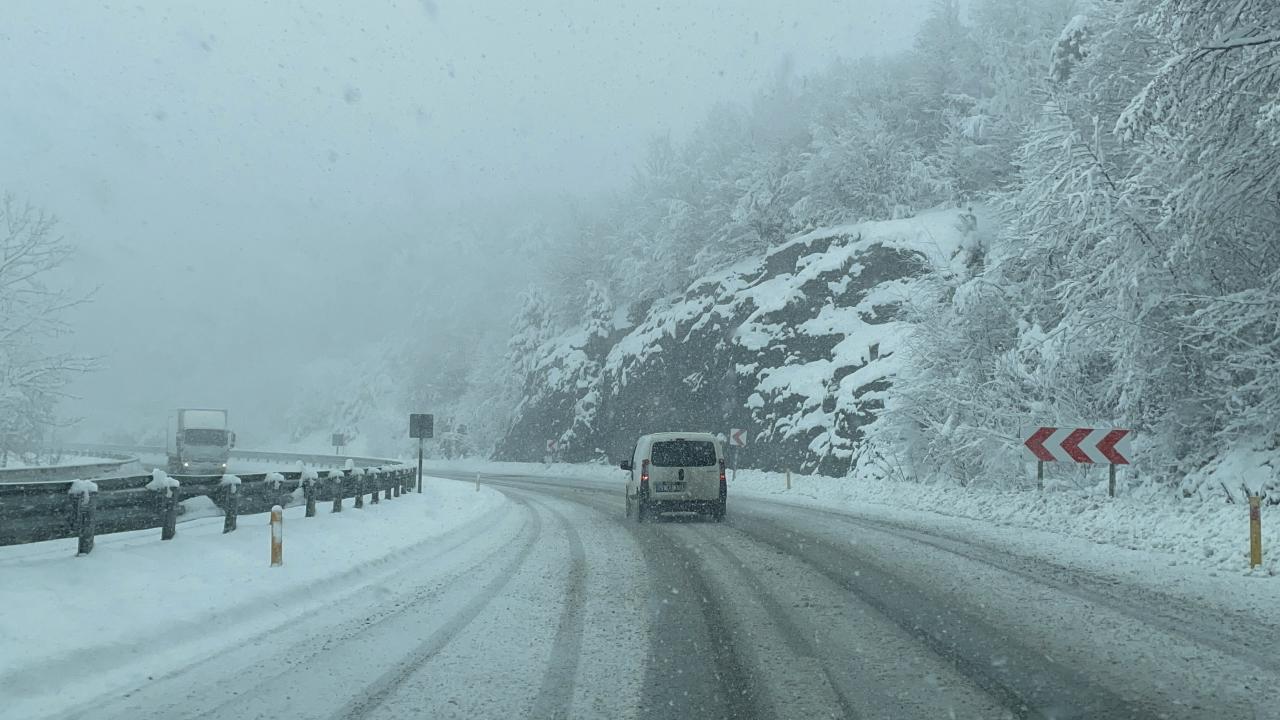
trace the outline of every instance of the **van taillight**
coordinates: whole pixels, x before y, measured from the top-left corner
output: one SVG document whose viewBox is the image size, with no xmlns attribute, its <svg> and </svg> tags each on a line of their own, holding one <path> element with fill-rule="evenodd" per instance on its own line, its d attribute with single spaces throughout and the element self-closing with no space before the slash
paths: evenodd
<svg viewBox="0 0 1280 720">
<path fill-rule="evenodd" d="M 643 490 L 647 491 L 647 487 L 649 480 L 649 472 L 648 470 L 650 462 L 647 458 L 646 460 L 642 460 L 640 480 L 640 483 Z"/>
<path fill-rule="evenodd" d="M 726 482 L 726 463 L 722 458 L 719 462 L 719 479 L 722 484 Z"/>
</svg>

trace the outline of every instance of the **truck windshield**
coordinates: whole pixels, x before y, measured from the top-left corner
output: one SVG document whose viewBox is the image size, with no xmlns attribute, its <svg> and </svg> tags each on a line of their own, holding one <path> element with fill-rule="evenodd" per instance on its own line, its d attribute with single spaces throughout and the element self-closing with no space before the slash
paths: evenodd
<svg viewBox="0 0 1280 720">
<path fill-rule="evenodd" d="M 653 444 L 651 455 L 653 465 L 659 467 L 697 467 L 714 466 L 718 462 L 713 442 L 678 440 L 657 442 Z"/>
<path fill-rule="evenodd" d="M 227 443 L 227 431 L 215 429 L 186 429 L 184 436 L 184 440 L 186 444 L 193 445 L 216 446 L 225 446 Z"/>
</svg>

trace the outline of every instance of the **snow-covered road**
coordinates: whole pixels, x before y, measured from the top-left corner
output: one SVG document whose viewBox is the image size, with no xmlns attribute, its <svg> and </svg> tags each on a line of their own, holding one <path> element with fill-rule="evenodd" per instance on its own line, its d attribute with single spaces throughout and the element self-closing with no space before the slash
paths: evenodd
<svg viewBox="0 0 1280 720">
<path fill-rule="evenodd" d="M 1171 589 L 1158 592 L 988 546 L 979 541 L 842 514 L 732 496 L 725 525 L 680 518 L 640 525 L 624 518 L 621 483 L 489 474 L 483 481 L 506 498 L 480 517 L 401 557 L 340 601 L 313 608 L 221 651 L 56 715 L 73 718 L 578 718 L 1276 718 L 1280 717 L 1280 633 L 1274 616 L 1230 614 Z"/>
</svg>

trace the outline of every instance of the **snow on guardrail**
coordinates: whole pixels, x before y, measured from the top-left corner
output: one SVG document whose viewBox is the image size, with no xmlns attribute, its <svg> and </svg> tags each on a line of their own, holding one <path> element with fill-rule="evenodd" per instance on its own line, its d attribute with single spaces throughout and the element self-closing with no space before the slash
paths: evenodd
<svg viewBox="0 0 1280 720">
<path fill-rule="evenodd" d="M 173 538 L 177 521 L 182 515 L 203 516 L 217 514 L 225 516 L 225 532 L 235 531 L 237 515 L 269 512 L 272 506 L 306 505 L 306 516 L 314 517 L 317 502 L 333 501 L 334 511 L 340 511 L 343 499 L 353 498 L 358 509 L 371 494 L 371 502 L 397 497 L 413 484 L 414 469 L 396 461 L 373 458 L 353 458 L 250 451 L 260 458 L 268 457 L 293 466 L 294 470 L 232 475 L 171 477 L 160 469 L 150 474 L 95 478 L 94 502 L 81 502 L 85 486 L 82 480 L 38 480 L 0 484 L 0 546 L 80 536 L 92 547 L 91 535 L 161 527 L 163 540 Z M 326 482 L 318 482 L 316 472 L 306 467 L 304 459 L 322 459 L 326 465 L 350 464 L 349 469 L 332 469 Z"/>
</svg>

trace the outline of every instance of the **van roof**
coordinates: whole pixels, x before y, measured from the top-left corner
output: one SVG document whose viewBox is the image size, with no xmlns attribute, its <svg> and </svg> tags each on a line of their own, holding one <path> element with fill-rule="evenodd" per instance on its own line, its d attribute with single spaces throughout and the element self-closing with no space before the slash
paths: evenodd
<svg viewBox="0 0 1280 720">
<path fill-rule="evenodd" d="M 662 432 L 648 434 L 644 436 L 654 441 L 666 441 L 680 439 L 717 442 L 716 436 L 710 433 L 702 432 Z"/>
</svg>

